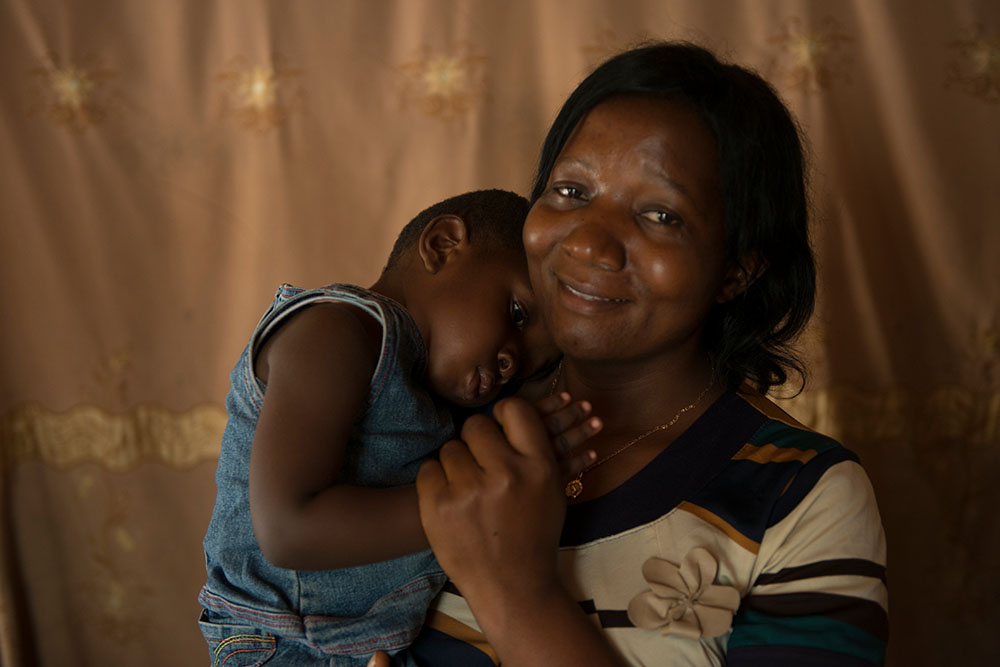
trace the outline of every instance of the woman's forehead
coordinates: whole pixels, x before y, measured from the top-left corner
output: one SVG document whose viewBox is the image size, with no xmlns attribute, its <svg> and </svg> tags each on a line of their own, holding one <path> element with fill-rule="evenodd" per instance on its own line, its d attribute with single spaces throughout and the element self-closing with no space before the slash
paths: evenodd
<svg viewBox="0 0 1000 667">
<path fill-rule="evenodd" d="M 690 196 L 697 196 L 699 190 L 703 196 L 716 195 L 719 178 L 718 148 L 713 133 L 697 112 L 686 103 L 660 98 L 630 96 L 612 98 L 597 105 L 586 114 L 574 129 L 556 160 L 556 166 L 561 170 L 569 169 L 595 173 L 607 164 L 635 164 L 644 177 Z"/>
<path fill-rule="evenodd" d="M 659 97 L 630 95 L 612 97 L 597 104 L 584 114 L 564 143 L 560 156 L 566 153 L 568 147 L 577 141 L 581 133 L 602 132 L 612 141 L 642 135 L 648 140 L 654 135 L 681 136 L 687 135 L 699 143 L 710 144 L 714 149 L 716 144 L 714 135 L 708 125 L 690 103 L 686 101 Z"/>
</svg>

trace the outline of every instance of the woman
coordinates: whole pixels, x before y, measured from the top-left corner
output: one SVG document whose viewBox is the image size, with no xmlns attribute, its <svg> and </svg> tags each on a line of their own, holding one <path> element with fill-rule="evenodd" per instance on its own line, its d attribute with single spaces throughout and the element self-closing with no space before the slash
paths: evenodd
<svg viewBox="0 0 1000 667">
<path fill-rule="evenodd" d="M 494 420 L 470 418 L 460 440 L 444 445 L 438 462 L 425 464 L 418 479 L 421 516 L 428 540 L 455 587 L 442 595 L 412 653 L 419 664 L 435 665 L 695 665 L 862 665 L 882 663 L 887 632 L 884 535 L 870 484 L 856 457 L 837 443 L 798 424 L 763 396 L 801 367 L 788 346 L 805 325 L 813 308 L 815 272 L 809 241 L 802 152 L 795 124 L 770 87 L 757 76 L 690 45 L 655 44 L 617 55 L 586 78 L 567 101 L 545 140 L 524 235 L 534 291 L 564 360 L 550 388 L 590 402 L 605 427 L 587 444 L 598 456 L 566 484 L 532 408 L 516 399 L 497 404 Z"/>
</svg>

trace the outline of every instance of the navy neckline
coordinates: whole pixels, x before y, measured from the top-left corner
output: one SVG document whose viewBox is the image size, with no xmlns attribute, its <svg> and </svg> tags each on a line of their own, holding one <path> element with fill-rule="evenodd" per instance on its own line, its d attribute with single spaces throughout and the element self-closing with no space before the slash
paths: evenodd
<svg viewBox="0 0 1000 667">
<path fill-rule="evenodd" d="M 642 469 L 615 489 L 599 497 L 569 506 L 560 541 L 562 547 L 574 546 L 619 533 L 650 522 L 663 515 L 694 494 L 718 474 L 767 418 L 735 393 L 726 393 L 720 397 L 691 425 Z"/>
</svg>

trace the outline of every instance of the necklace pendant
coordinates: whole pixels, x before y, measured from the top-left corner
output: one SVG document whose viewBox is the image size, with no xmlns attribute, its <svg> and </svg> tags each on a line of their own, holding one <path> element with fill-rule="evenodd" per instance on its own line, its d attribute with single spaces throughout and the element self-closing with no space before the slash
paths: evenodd
<svg viewBox="0 0 1000 667">
<path fill-rule="evenodd" d="M 569 498 L 576 498 L 583 492 L 582 474 L 576 478 L 567 483 L 565 490 L 565 495 Z"/>
</svg>

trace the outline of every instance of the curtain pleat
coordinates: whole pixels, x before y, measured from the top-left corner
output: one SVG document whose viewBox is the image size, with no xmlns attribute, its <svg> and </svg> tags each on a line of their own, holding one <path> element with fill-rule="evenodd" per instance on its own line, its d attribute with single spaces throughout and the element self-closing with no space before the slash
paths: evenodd
<svg viewBox="0 0 1000 667">
<path fill-rule="evenodd" d="M 801 345 L 812 369 L 806 391 L 786 403 L 789 412 L 858 451 L 875 484 L 889 541 L 893 665 L 986 664 L 994 653 L 991 630 L 1000 620 L 1000 525 L 995 517 L 1000 467 L 1000 187 L 1000 5 L 994 2 L 750 0 L 326 1 L 169 2 L 6 0 L 0 5 L 0 168 L 0 603 L 0 659 L 3 665 L 201 664 L 207 657 L 196 623 L 204 566 L 200 542 L 214 502 L 214 473 L 230 368 L 278 284 L 373 283 L 402 224 L 425 206 L 460 191 L 494 186 L 527 192 L 542 139 L 561 102 L 590 67 L 617 50 L 649 38 L 690 40 L 763 73 L 795 113 L 810 148 L 815 237 L 821 272 L 818 312 Z"/>
</svg>

